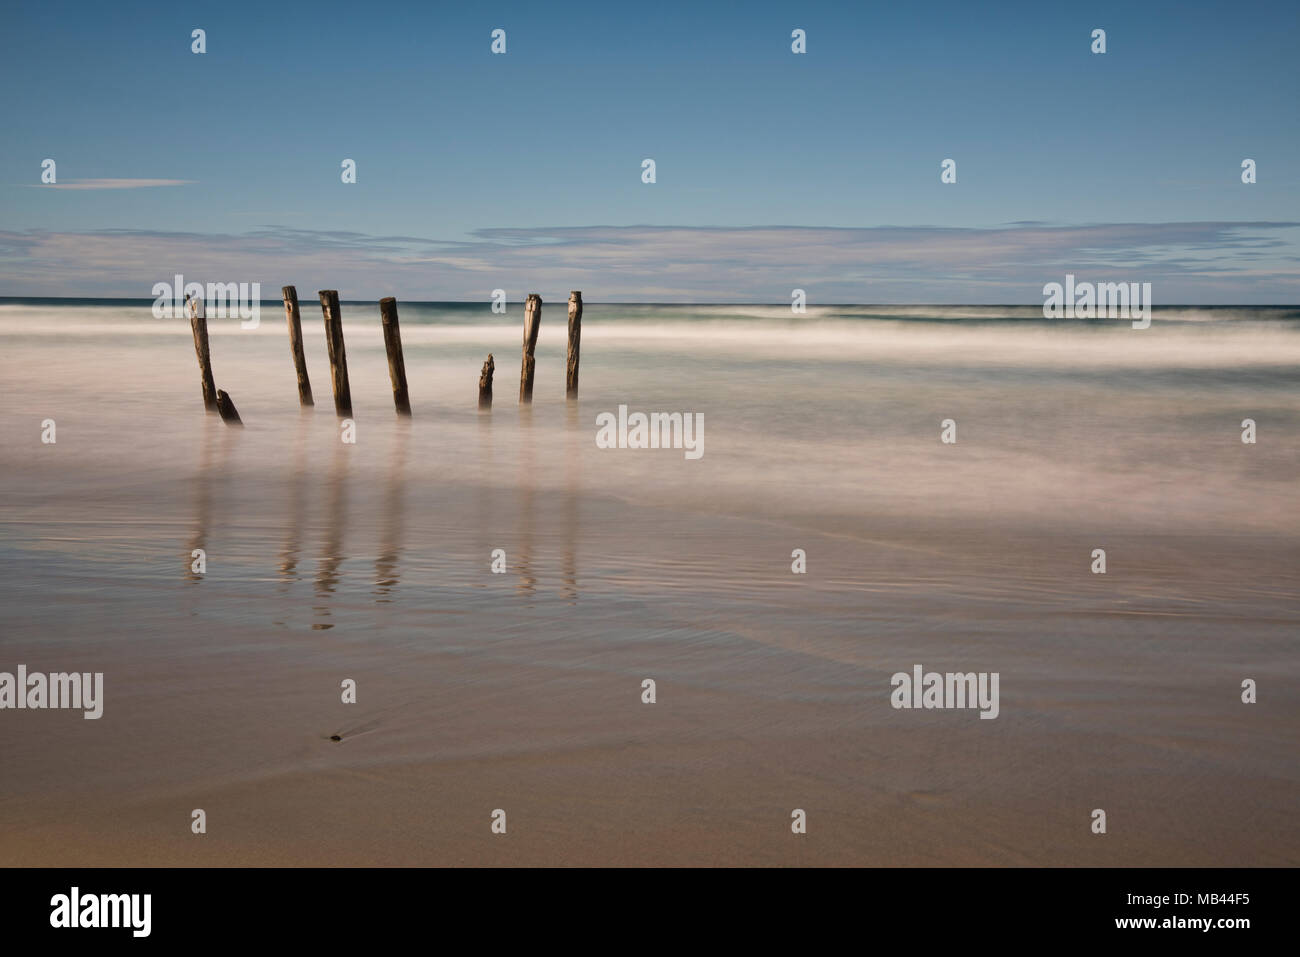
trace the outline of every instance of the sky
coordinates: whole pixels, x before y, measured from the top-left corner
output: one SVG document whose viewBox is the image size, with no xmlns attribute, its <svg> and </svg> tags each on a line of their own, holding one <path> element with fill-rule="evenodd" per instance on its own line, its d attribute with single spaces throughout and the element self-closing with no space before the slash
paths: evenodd
<svg viewBox="0 0 1300 957">
<path fill-rule="evenodd" d="M 35 3 L 6 5 L 0 40 L 0 296 L 150 296 L 153 284 L 178 274 L 202 282 L 260 282 L 269 298 L 284 284 L 339 290 L 344 299 L 487 300 L 501 287 L 514 302 L 533 290 L 560 300 L 579 287 L 588 301 L 786 302 L 801 287 L 810 302 L 1041 302 L 1043 285 L 1072 273 L 1086 281 L 1152 281 L 1155 303 L 1294 303 L 1300 300 L 1299 3 L 692 3 L 226 3 Z M 1255 160 L 1257 183 L 1241 183 L 1244 158 Z M 807 53 L 792 53 L 792 30 L 805 30 Z M 956 183 L 940 182 L 943 160 L 956 161 Z M 205 30 L 206 53 L 192 53 L 192 30 Z M 506 53 L 492 53 L 492 30 L 505 30 Z M 56 183 L 42 184 L 43 160 L 55 160 Z M 1096 28 L 1106 30 L 1106 53 L 1091 52 Z M 342 183 L 343 160 L 356 162 L 356 183 Z M 643 183 L 643 159 L 655 160 L 655 183 Z"/>
</svg>

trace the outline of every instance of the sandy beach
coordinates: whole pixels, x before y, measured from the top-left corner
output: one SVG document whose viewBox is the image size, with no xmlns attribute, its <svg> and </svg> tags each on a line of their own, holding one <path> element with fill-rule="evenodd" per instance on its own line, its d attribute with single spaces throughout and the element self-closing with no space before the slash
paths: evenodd
<svg viewBox="0 0 1300 957">
<path fill-rule="evenodd" d="M 1029 311 L 820 308 L 792 323 L 789 307 L 586 307 L 581 399 L 564 402 L 563 310 L 547 299 L 532 409 L 517 406 L 521 307 L 504 316 L 401 304 L 412 419 L 394 417 L 376 306 L 343 304 L 358 442 L 340 443 L 318 311 L 302 306 L 316 408 L 299 412 L 282 313 L 268 305 L 257 330 L 211 322 L 215 379 L 238 403 L 243 431 L 204 414 L 188 324 L 151 319 L 147 305 L 0 305 L 0 668 L 104 673 L 103 718 L 52 710 L 5 711 L 0 746 L 0 862 L 12 865 L 1296 865 L 1300 860 L 1296 815 L 1300 594 L 1299 323 L 1285 315 L 1169 308 L 1140 334 L 1123 323 L 1046 323 Z M 894 709 L 889 678 L 914 667 L 1001 674 L 1000 714 Z M 596 447 L 596 415 L 619 408 L 704 413 L 704 454 Z M 487 416 L 475 410 L 477 371 L 489 351 L 497 361 L 496 404 Z M 1258 681 L 1258 704 L 1241 703 L 1244 678 Z M 791 810 L 806 810 L 807 834 L 791 834 Z M 1107 810 L 1107 834 L 1090 832 L 1094 808 Z M 956 420 L 957 443 L 940 442 L 941 420 Z M 1258 442 L 1242 444 L 1242 419 L 1258 422 Z M 504 837 L 489 830 L 495 808 L 509 815 Z M 206 811 L 207 834 L 190 833 L 194 808 Z M 57 443 L 41 443 L 42 420 L 57 421 Z M 357 703 L 340 702 L 342 680 L 356 680 Z M 1106 575 L 1090 572 L 1096 548 L 1107 551 Z M 807 574 L 791 573 L 793 550 L 806 551 Z M 505 550 L 507 573 L 491 573 L 493 549 Z M 643 679 L 656 681 L 657 702 L 642 703 Z M 206 572 L 191 572 L 192 550 L 205 550 Z"/>
</svg>

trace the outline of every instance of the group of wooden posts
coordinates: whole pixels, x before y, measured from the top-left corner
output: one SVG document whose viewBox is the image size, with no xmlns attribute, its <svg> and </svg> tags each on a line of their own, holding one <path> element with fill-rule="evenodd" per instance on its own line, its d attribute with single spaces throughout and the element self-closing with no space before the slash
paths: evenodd
<svg viewBox="0 0 1300 957">
<path fill-rule="evenodd" d="M 322 290 L 319 294 L 323 314 L 336 413 L 342 418 L 353 415 L 339 299 L 337 290 Z M 392 296 L 379 301 L 382 326 L 396 410 L 399 415 L 411 415 L 396 301 Z M 199 362 L 205 410 L 218 412 L 227 424 L 243 426 L 231 397 L 223 390 L 216 389 L 211 366 L 206 318 L 191 317 L 195 349 Z M 313 406 L 314 402 L 304 354 L 297 289 L 291 285 L 282 289 L 292 355 L 296 371 L 300 406 Z M 531 403 L 535 368 L 535 351 L 540 325 L 542 300 L 539 294 L 529 294 L 525 307 L 519 401 L 523 404 Z M 568 345 L 566 375 L 566 397 L 577 398 L 581 320 L 583 307 L 581 291 L 571 291 L 568 309 Z M 490 409 L 492 401 L 492 387 L 495 363 L 490 353 L 482 368 L 479 380 L 479 409 Z"/>
</svg>

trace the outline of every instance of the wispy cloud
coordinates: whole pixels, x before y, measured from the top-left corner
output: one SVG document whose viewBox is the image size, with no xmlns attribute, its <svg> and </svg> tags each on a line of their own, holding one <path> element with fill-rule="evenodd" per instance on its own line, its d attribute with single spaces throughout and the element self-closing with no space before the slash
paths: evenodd
<svg viewBox="0 0 1300 957">
<path fill-rule="evenodd" d="M 0 231 L 0 295 L 111 295 L 148 297 L 153 284 L 181 273 L 193 281 L 260 281 L 267 296 L 288 282 L 302 289 L 337 288 L 345 298 L 487 299 L 500 287 L 513 299 L 537 290 L 545 297 L 567 297 L 568 289 L 582 289 L 590 301 L 788 302 L 793 287 L 806 290 L 809 302 L 935 303 L 1040 303 L 1043 283 L 1062 280 L 1067 271 L 1090 281 L 1150 281 L 1156 303 L 1300 302 L 1300 222 L 1274 222 L 1121 223 L 1071 226 L 1022 223 L 989 228 L 903 227 L 843 228 L 775 226 L 745 227 L 606 226 L 482 229 L 463 239 L 306 230 L 269 224 L 242 235 L 140 230 L 80 232 Z"/>
<path fill-rule="evenodd" d="M 88 179 L 76 179 L 50 184 L 26 184 L 32 188 L 78 190 L 112 190 L 178 186 L 190 184 L 196 181 L 173 179 L 115 178 L 92 178 Z"/>
</svg>

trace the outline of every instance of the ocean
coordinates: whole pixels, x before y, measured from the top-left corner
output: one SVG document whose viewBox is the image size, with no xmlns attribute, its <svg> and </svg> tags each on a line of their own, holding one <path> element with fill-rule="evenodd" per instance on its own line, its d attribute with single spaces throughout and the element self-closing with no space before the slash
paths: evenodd
<svg viewBox="0 0 1300 957">
<path fill-rule="evenodd" d="M 1296 814 L 1300 593 L 1300 307 L 1155 307 L 1147 330 L 1123 320 L 1044 320 L 1041 306 L 816 306 L 585 304 L 579 399 L 564 398 L 566 304 L 560 295 L 543 305 L 533 405 L 517 403 L 523 304 L 398 303 L 413 416 L 395 416 L 377 303 L 342 304 L 356 443 L 342 442 L 316 301 L 301 302 L 314 408 L 300 410 L 282 306 L 263 302 L 257 329 L 209 318 L 214 379 L 239 408 L 243 430 L 204 412 L 189 322 L 152 316 L 150 300 L 0 300 L 0 671 L 103 673 L 102 717 L 28 708 L 0 713 L 0 859 L 11 864 L 288 864 L 1295 865 L 1300 859 Z M 893 707 L 891 676 L 924 671 L 1000 674 L 1000 712 Z M 598 447 L 597 419 L 620 411 L 698 415 L 702 451 Z M 491 352 L 497 367 L 492 411 L 477 410 L 479 367 Z M 497 808 L 509 815 L 508 844 L 488 829 Z M 806 811 L 807 833 L 791 841 L 794 810 Z M 206 811 L 207 834 L 191 833 L 192 810 Z M 1093 833 L 1093 810 L 1106 810 L 1108 833 Z"/>
</svg>

